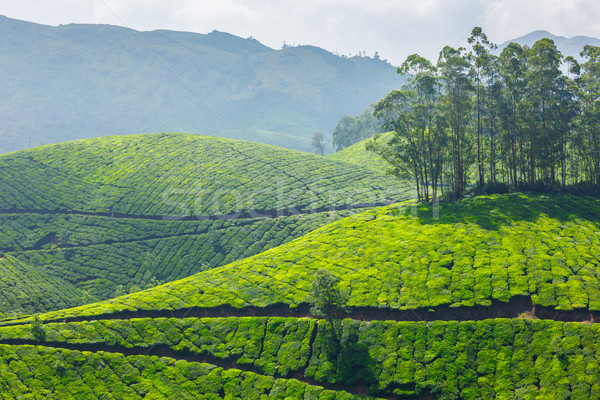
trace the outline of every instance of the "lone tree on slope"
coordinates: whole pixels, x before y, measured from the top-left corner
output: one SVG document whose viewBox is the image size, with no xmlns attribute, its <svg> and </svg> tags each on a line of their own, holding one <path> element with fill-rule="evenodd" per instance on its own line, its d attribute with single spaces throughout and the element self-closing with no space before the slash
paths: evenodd
<svg viewBox="0 0 600 400">
<path fill-rule="evenodd" d="M 309 302 L 312 306 L 310 310 L 311 314 L 315 316 L 324 317 L 327 319 L 337 318 L 345 311 L 347 302 L 349 296 L 347 292 L 339 289 L 338 285 L 341 279 L 329 271 L 324 269 L 318 269 L 312 282 L 312 287 L 309 296 Z"/>
</svg>

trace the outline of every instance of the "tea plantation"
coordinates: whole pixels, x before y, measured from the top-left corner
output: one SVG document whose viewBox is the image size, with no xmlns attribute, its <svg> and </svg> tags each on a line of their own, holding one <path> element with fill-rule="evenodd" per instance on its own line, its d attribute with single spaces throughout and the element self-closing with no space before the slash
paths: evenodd
<svg viewBox="0 0 600 400">
<path fill-rule="evenodd" d="M 258 145 L 186 135 L 150 135 L 77 142 L 11 154 L 0 161 L 36 176 L 33 165 L 44 163 L 41 185 L 50 195 L 35 195 L 35 186 L 13 182 L 2 174 L 5 193 L 18 193 L 0 214 L 3 229 L 0 238 L 2 285 L 0 332 L 0 397 L 10 399 L 175 399 L 600 399 L 600 249 L 600 199 L 562 194 L 547 195 L 518 193 L 475 197 L 433 206 L 408 201 L 377 207 L 392 197 L 384 186 L 389 184 L 399 201 L 411 194 L 378 172 L 343 162 Z M 347 295 L 347 305 L 341 314 L 320 319 L 310 310 L 311 288 L 320 269 L 339 277 L 337 289 Z M 237 188 L 238 199 L 206 189 L 195 192 L 170 190 L 149 178 L 160 171 L 140 154 L 165 146 L 163 177 L 178 189 L 201 179 L 205 167 L 220 184 Z M 277 193 L 281 171 L 288 171 L 283 192 L 295 201 L 281 207 L 276 197 L 251 193 L 251 179 L 263 179 Z M 355 190 L 329 202 L 326 184 L 333 191 L 370 186 L 375 194 L 368 200 Z M 235 164 L 234 151 L 256 162 L 256 171 Z M 219 154 L 212 166 L 198 155 Z M 185 159 L 198 161 L 194 170 Z M 250 200 L 263 199 L 258 208 Z M 134 198 L 133 190 L 146 195 Z"/>
<path fill-rule="evenodd" d="M 176 309 L 229 305 L 239 308 L 286 304 L 293 308 L 306 302 L 311 280 L 317 269 L 324 268 L 341 277 L 340 288 L 350 292 L 348 306 L 396 310 L 435 310 L 440 307 L 467 309 L 472 306 L 487 307 L 525 298 L 539 310 L 559 312 L 573 310 L 600 311 L 600 284 L 597 272 L 600 255 L 600 236 L 598 232 L 600 201 L 594 198 L 565 195 L 530 195 L 511 194 L 480 197 L 442 205 L 437 220 L 431 207 L 407 202 L 366 211 L 325 226 L 283 245 L 245 259 L 143 292 L 87 306 L 45 314 L 45 318 L 57 319 L 151 309 Z"/>
<path fill-rule="evenodd" d="M 409 398 L 476 399 L 485 398 L 600 399 L 600 362 L 597 357 L 600 335 L 597 324 L 525 319 L 489 319 L 480 321 L 416 322 L 377 321 L 365 322 L 349 319 L 335 321 L 289 318 L 230 317 L 226 318 L 167 318 L 94 321 L 44 324 L 36 329 L 31 324 L 0 328 L 0 393 L 8 395 L 28 394 L 33 395 L 74 396 L 100 392 L 118 398 L 123 395 L 156 398 L 168 398 L 180 394 L 185 398 L 257 398 L 261 393 L 273 398 L 354 398 L 340 388 L 356 394 L 388 398 Z M 321 386 L 335 390 L 323 390 Z"/>
<path fill-rule="evenodd" d="M 54 211 L 61 210 L 136 216 L 177 217 L 227 215 L 254 211 L 253 216 L 260 216 L 262 211 L 290 210 L 303 211 L 319 209 L 342 208 L 363 203 L 382 203 L 406 197 L 406 188 L 390 177 L 379 176 L 367 169 L 302 152 L 248 142 L 189 134 L 148 134 L 97 138 L 45 146 L 0 156 L 0 210 Z"/>
<path fill-rule="evenodd" d="M 39 297 L 27 294 L 25 301 L 0 303 L 0 313 L 19 314 L 59 309 L 109 298 L 185 277 L 253 255 L 291 240 L 328 223 L 356 212 L 356 208 L 406 199 L 411 193 L 389 177 L 375 174 L 370 170 L 308 154 L 260 144 L 196 135 L 174 134 L 153 134 L 98 138 L 47 146 L 0 156 L 0 252 L 68 287 L 61 302 L 56 299 L 42 301 Z"/>
<path fill-rule="evenodd" d="M 389 168 L 389 164 L 377 154 L 366 150 L 366 145 L 374 139 L 368 138 L 361 141 L 327 156 L 328 159 L 343 161 L 351 163 L 374 170 L 380 173 L 385 173 Z M 384 133 L 379 140 L 384 141 L 391 137 L 391 133 Z"/>
<path fill-rule="evenodd" d="M 31 314 L 37 312 L 72 307 L 81 303 L 82 292 L 71 285 L 65 280 L 58 277 L 48 276 L 25 262 L 20 261 L 11 256 L 0 257 L 0 318 L 13 317 L 19 314 Z"/>
<path fill-rule="evenodd" d="M 61 278 L 80 291 L 87 291 L 97 299 L 106 299 L 114 296 L 119 287 L 127 292 L 135 286 L 143 288 L 155 281 L 169 281 L 178 279 L 258 253 L 283 243 L 351 213 L 348 209 L 329 213 L 302 214 L 276 218 L 256 218 L 250 219 L 177 221 L 163 220 L 146 220 L 92 216 L 66 215 L 5 214 L 0 216 L 4 229 L 0 248 L 6 254 L 32 266 L 50 276 Z"/>
<path fill-rule="evenodd" d="M 307 384 L 294 379 L 287 380 L 234 369 L 226 369 L 209 364 L 147 355 L 127 356 L 118 353 L 77 351 L 28 346 L 0 346 L 0 394 L 5 398 L 37 398 L 62 400 L 89 399 L 231 399 L 239 398 L 292 399 L 352 400 L 359 398 L 342 391 L 325 390 L 321 387 Z"/>
</svg>

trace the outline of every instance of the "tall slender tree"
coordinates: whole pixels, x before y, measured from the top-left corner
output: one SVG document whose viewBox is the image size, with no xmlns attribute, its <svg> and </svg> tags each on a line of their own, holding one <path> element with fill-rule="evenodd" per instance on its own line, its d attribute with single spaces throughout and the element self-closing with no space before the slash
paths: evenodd
<svg viewBox="0 0 600 400">
<path fill-rule="evenodd" d="M 588 45 L 586 45 L 580 55 L 587 60 L 581 65 L 582 71 L 579 86 L 581 90 L 581 107 L 580 128 L 576 144 L 583 163 L 583 168 L 587 175 L 587 177 L 596 187 L 600 192 L 600 47 Z"/>
<path fill-rule="evenodd" d="M 536 168 L 538 166 L 546 189 L 550 189 L 556 184 L 556 167 L 558 158 L 559 128 L 560 111 L 559 113 L 560 94 L 565 88 L 565 83 L 560 68 L 562 56 L 551 39 L 538 40 L 529 51 L 528 61 L 527 88 L 529 135 L 529 153 L 530 183 L 536 183 Z"/>
<path fill-rule="evenodd" d="M 489 41 L 485 33 L 484 34 L 481 27 L 476 27 L 472 29 L 471 35 L 468 39 L 468 43 L 472 45 L 472 50 L 469 56 L 472 62 L 475 91 L 477 135 L 477 161 L 479 180 L 479 186 L 484 186 L 484 162 L 482 154 L 483 109 L 484 105 L 483 94 L 486 90 L 486 84 L 489 84 L 487 73 L 491 72 L 490 64 L 492 61 L 492 57 L 490 50 L 495 49 L 497 46 Z"/>
<path fill-rule="evenodd" d="M 441 102 L 445 117 L 452 133 L 452 190 L 457 196 L 465 191 L 467 171 L 471 163 L 469 152 L 472 144 L 467 129 L 469 124 L 471 112 L 470 105 L 473 88 L 469 75 L 470 65 L 467 54 L 464 48 L 455 49 L 447 46 L 441 51 L 438 61 L 438 67 L 443 84 Z"/>
<path fill-rule="evenodd" d="M 374 106 L 374 114 L 380 121 L 384 122 L 384 129 L 393 131 L 393 135 L 389 142 L 381 144 L 376 140 L 369 145 L 369 149 L 376 151 L 395 167 L 395 174 L 399 176 L 409 176 L 416 182 L 418 200 L 424 199 L 429 202 L 431 187 L 435 198 L 440 183 L 443 164 L 444 131 L 438 127 L 438 119 L 439 109 L 438 105 L 440 84 L 435 72 L 436 68 L 426 59 L 415 54 L 408 57 L 404 63 L 398 69 L 398 73 L 409 75 L 408 83 L 399 91 L 394 91 Z"/>
<path fill-rule="evenodd" d="M 375 113 L 394 134 L 388 144 L 375 140 L 369 148 L 378 152 L 393 165 L 395 175 L 415 180 L 419 200 L 429 200 L 432 188 L 434 198 L 438 188 L 447 187 L 450 194 L 460 196 L 466 192 L 468 171 L 476 171 L 476 178 L 471 182 L 483 190 L 507 190 L 505 184 L 517 189 L 525 188 L 545 191 L 572 190 L 600 191 L 600 47 L 586 46 L 580 55 L 586 60 L 581 65 L 572 57 L 563 58 L 551 39 L 541 39 L 530 48 L 512 42 L 497 56 L 490 53 L 492 46 L 480 29 L 474 29 L 470 41 L 474 49 L 468 55 L 464 49 L 443 48 L 436 67 L 418 55 L 409 56 L 397 71 L 411 76 L 402 90 L 393 91 L 375 106 Z"/>
<path fill-rule="evenodd" d="M 485 117 L 489 139 L 489 180 L 492 185 L 497 184 L 497 167 L 498 159 L 497 155 L 498 143 L 498 139 L 500 128 L 500 119 L 503 87 L 503 83 L 500 77 L 500 68 L 499 59 L 496 55 L 491 55 L 484 68 L 484 72 L 486 76 L 486 112 Z"/>
<path fill-rule="evenodd" d="M 500 105 L 500 118 L 503 129 L 503 133 L 501 137 L 501 145 L 504 154 L 503 158 L 509 170 L 509 182 L 516 188 L 524 179 L 523 135 L 522 119 L 523 99 L 525 91 L 527 66 L 526 61 L 527 48 L 515 43 L 511 43 L 501 51 L 499 59 L 500 78 L 502 82 L 502 97 Z"/>
</svg>

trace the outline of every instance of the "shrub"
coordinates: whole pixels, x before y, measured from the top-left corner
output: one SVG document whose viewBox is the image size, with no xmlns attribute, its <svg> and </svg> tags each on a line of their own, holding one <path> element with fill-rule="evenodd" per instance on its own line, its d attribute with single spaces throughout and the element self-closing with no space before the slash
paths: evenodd
<svg viewBox="0 0 600 400">
<path fill-rule="evenodd" d="M 349 295 L 345 292 L 340 290 L 338 285 L 341 280 L 339 277 L 324 269 L 318 269 L 314 276 L 309 297 L 309 302 L 312 306 L 310 310 L 313 315 L 329 318 L 339 317 L 345 310 Z"/>
</svg>

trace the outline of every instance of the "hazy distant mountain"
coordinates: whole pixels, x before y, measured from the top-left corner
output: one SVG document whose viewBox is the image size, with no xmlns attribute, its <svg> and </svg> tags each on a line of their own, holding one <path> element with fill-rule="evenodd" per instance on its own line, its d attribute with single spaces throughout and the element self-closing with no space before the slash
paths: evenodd
<svg viewBox="0 0 600 400">
<path fill-rule="evenodd" d="M 499 45 L 499 51 L 511 42 L 516 42 L 522 45 L 527 45 L 531 47 L 535 42 L 543 38 L 551 38 L 564 56 L 572 56 L 578 59 L 582 59 L 579 54 L 587 44 L 596 46 L 600 46 L 600 39 L 584 36 L 576 36 L 571 38 L 567 38 L 562 36 L 557 36 L 545 30 L 538 30 L 521 37 L 505 42 Z"/>
<path fill-rule="evenodd" d="M 162 30 L 141 32 L 111 25 L 65 25 L 54 27 L 25 22 L 0 16 L 0 153 L 34 145 L 102 135 L 156 132 L 180 132 L 199 133 L 245 139 L 309 150 L 312 133 L 318 129 L 328 134 L 344 114 L 358 114 L 403 82 L 393 66 L 382 60 L 364 57 L 341 57 L 312 46 L 288 47 L 278 50 L 271 49 L 250 38 L 246 39 L 216 31 L 206 35 Z"/>
</svg>

